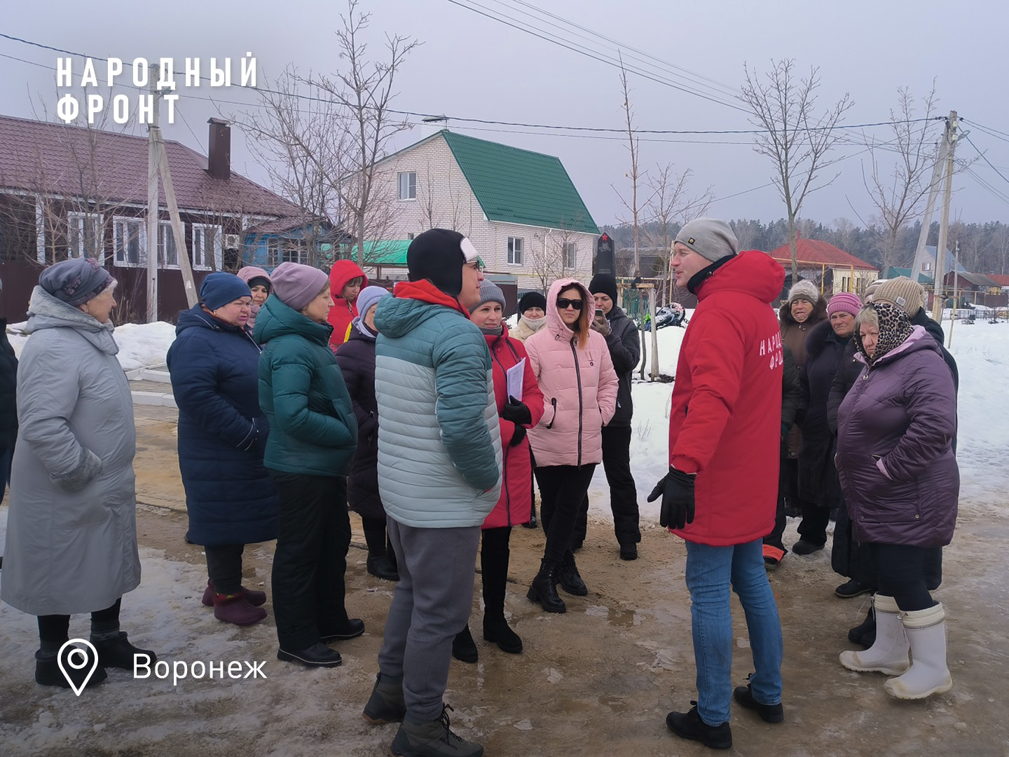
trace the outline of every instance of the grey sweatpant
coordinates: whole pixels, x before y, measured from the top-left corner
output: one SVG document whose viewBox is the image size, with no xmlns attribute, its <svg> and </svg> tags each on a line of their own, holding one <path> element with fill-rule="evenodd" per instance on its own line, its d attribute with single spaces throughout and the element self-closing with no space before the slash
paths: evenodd
<svg viewBox="0 0 1009 757">
<path fill-rule="evenodd" d="M 379 669 L 384 676 L 403 677 L 403 688 L 408 717 L 417 722 L 435 720 L 441 716 L 451 657 L 453 639 L 467 624 L 472 607 L 476 560 L 481 530 L 479 526 L 460 528 L 413 528 L 388 518 L 389 539 L 395 551 L 400 576 L 386 622 L 383 646 L 379 654 Z"/>
</svg>

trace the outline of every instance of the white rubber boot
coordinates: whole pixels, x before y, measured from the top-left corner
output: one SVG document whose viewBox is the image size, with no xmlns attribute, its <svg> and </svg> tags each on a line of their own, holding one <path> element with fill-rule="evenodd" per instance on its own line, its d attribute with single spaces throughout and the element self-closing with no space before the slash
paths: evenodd
<svg viewBox="0 0 1009 757">
<path fill-rule="evenodd" d="M 843 651 L 839 658 L 842 665 L 851 670 L 861 672 L 878 672 L 895 676 L 900 675 L 909 668 L 908 650 L 909 644 L 897 605 L 892 597 L 876 594 L 873 599 L 876 621 L 876 635 L 874 644 L 866 651 Z"/>
<path fill-rule="evenodd" d="M 922 699 L 933 694 L 947 692 L 953 685 L 946 661 L 945 613 L 941 603 L 924 610 L 902 613 L 901 618 L 911 647 L 912 665 L 904 674 L 885 683 L 884 688 L 889 695 L 902 699 Z"/>
</svg>

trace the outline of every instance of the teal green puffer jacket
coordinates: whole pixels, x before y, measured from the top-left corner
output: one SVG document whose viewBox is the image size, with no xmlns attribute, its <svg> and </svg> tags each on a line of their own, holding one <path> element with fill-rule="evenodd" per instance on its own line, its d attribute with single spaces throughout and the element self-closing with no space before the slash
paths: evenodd
<svg viewBox="0 0 1009 757">
<path fill-rule="evenodd" d="M 266 446 L 264 463 L 267 468 L 290 473 L 324 476 L 347 476 L 357 446 L 358 428 L 351 401 L 342 374 L 328 343 L 332 328 L 329 324 L 319 324 L 287 306 L 272 294 L 259 311 L 253 336 L 264 348 L 258 365 L 260 404 L 269 421 L 271 432 Z"/>
<path fill-rule="evenodd" d="M 455 300 L 438 291 L 428 281 L 397 283 L 394 297 L 378 301 L 375 319 L 377 329 L 375 385 L 379 414 L 378 467 L 379 491 L 388 516 L 407 526 L 422 528 L 479 527 L 500 497 L 502 450 L 489 351 L 484 337 Z"/>
</svg>

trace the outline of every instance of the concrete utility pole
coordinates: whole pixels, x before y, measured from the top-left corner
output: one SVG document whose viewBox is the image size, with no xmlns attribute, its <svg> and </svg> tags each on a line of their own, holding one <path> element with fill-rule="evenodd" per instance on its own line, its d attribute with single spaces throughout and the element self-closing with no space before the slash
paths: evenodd
<svg viewBox="0 0 1009 757">
<path fill-rule="evenodd" d="M 941 323 L 945 299 L 945 290 L 944 281 L 948 227 L 952 190 L 952 182 L 958 123 L 957 112 L 951 110 L 948 119 L 945 133 L 947 148 L 944 191 L 944 196 L 937 247 L 934 283 L 935 296 L 933 306 L 933 319 Z"/>
<path fill-rule="evenodd" d="M 159 76 L 159 67 L 153 64 L 150 68 L 150 86 L 154 104 L 152 121 L 149 125 L 148 162 L 149 179 L 148 188 L 148 200 L 146 224 L 147 228 L 147 322 L 152 323 L 158 320 L 158 242 L 159 220 L 158 148 L 156 136 L 159 132 L 159 108 L 160 96 L 156 86 Z"/>
<path fill-rule="evenodd" d="M 192 271 L 189 254 L 186 243 L 171 176 L 167 154 L 160 130 L 155 128 L 158 152 L 159 170 L 165 186 L 166 198 L 179 259 L 179 264 L 188 304 L 191 309 L 198 301 L 198 295 Z"/>
<path fill-rule="evenodd" d="M 913 267 L 920 261 L 924 259 L 925 248 L 928 240 L 936 200 L 945 164 L 948 147 L 945 130 L 937 156 L 929 186 L 929 194 L 923 218 L 918 241 L 915 251 Z M 916 282 L 919 271 L 912 270 L 910 278 Z"/>
</svg>

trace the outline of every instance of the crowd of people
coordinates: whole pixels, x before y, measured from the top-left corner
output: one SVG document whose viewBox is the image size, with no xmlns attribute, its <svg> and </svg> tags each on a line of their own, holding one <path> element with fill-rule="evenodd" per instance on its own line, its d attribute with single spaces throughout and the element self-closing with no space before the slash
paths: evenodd
<svg viewBox="0 0 1009 757">
<path fill-rule="evenodd" d="M 367 573 L 396 584 L 364 718 L 373 723 L 401 723 L 390 750 L 393 755 L 481 755 L 484 749 L 452 732 L 444 697 L 452 658 L 476 663 L 479 653 L 469 627 L 478 555 L 482 578 L 482 637 L 505 653 L 520 654 L 524 644 L 505 616 L 511 528 L 542 526 L 547 540 L 526 597 L 549 613 L 567 612 L 563 594 L 589 594 L 574 557 L 585 538 L 589 485 L 600 462 L 605 470 L 619 558 L 635 561 L 641 537 L 637 493 L 630 465 L 632 409 L 631 374 L 640 357 L 638 328 L 620 307 L 616 279 L 600 273 L 587 285 L 568 277 L 519 299 L 517 327 L 509 329 L 505 293 L 489 279 L 471 241 L 458 232 L 434 228 L 414 238 L 407 253 L 408 279 L 390 291 L 371 285 L 356 263 L 340 260 L 329 273 L 296 263 L 207 275 L 197 305 L 181 313 L 167 360 L 179 413 L 179 460 L 189 516 L 188 540 L 206 553 L 207 583 L 202 600 L 221 622 L 244 626 L 265 620 L 267 594 L 241 585 L 244 545 L 276 540 L 270 587 L 280 660 L 312 667 L 335 668 L 342 656 L 330 645 L 362 635 L 366 625 L 348 612 L 345 580 L 353 510 L 360 515 L 368 551 Z M 788 554 L 782 541 L 786 512 L 802 515 L 795 555 L 823 550 L 833 518 L 832 566 L 848 580 L 834 591 L 843 598 L 873 593 L 870 615 L 848 637 L 864 649 L 840 653 L 844 668 L 885 673 L 887 694 L 915 700 L 950 689 L 943 606 L 930 596 L 941 580 L 941 548 L 953 538 L 959 483 L 955 454 L 957 373 L 937 325 L 924 314 L 922 287 L 904 278 L 883 282 L 864 297 L 843 292 L 826 299 L 811 281 L 796 281 L 774 317 L 786 274 L 764 253 L 740 250 L 729 224 L 705 217 L 686 224 L 675 237 L 670 264 L 677 283 L 699 299 L 681 345 L 670 409 L 668 470 L 646 499 L 660 502 L 660 525 L 685 540 L 698 694 L 695 706 L 665 719 L 673 733 L 718 749 L 731 748 L 731 700 L 770 723 L 782 723 L 782 628 L 767 574 Z M 88 612 L 99 665 L 87 686 L 103 681 L 106 667 L 132 668 L 135 654 L 156 655 L 133 645 L 118 623 L 122 597 L 140 584 L 133 465 L 136 438 L 129 385 L 118 363 L 111 319 L 117 282 L 92 259 L 71 259 L 45 269 L 32 296 L 21 363 L 0 343 L 0 412 L 10 414 L 16 395 L 16 439 L 0 435 L 0 465 L 13 472 L 1 599 L 38 619 L 37 683 L 64 687 L 84 684 L 85 670 L 60 674 L 59 652 L 69 639 L 70 615 Z M 754 669 L 746 686 L 731 686 L 733 590 L 744 609 Z"/>
</svg>

